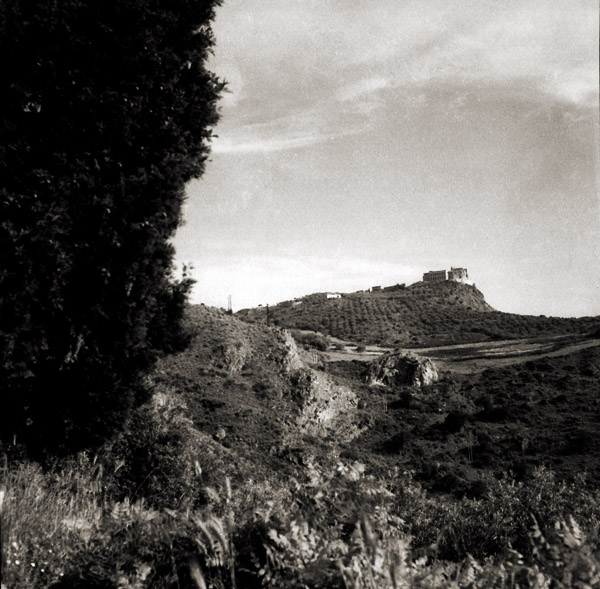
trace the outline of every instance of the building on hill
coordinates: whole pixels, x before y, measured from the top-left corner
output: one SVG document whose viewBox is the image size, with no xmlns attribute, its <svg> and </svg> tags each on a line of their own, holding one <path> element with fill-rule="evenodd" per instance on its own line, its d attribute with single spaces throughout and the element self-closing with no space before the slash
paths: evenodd
<svg viewBox="0 0 600 589">
<path fill-rule="evenodd" d="M 381 286 L 374 286 L 372 287 L 371 288 L 371 292 L 375 292 L 380 291 L 382 290 Z"/>
<path fill-rule="evenodd" d="M 341 294 L 339 293 L 329 293 L 329 291 L 326 295 L 326 298 L 329 299 L 337 299 L 341 298 Z"/>
<path fill-rule="evenodd" d="M 447 279 L 447 270 L 441 270 L 439 271 L 430 271 L 423 274 L 423 282 L 445 282 Z"/>
<path fill-rule="evenodd" d="M 473 283 L 469 278 L 467 268 L 456 268 L 452 267 L 449 271 L 444 270 L 436 271 L 430 271 L 423 274 L 423 282 L 432 283 L 443 282 L 447 281 L 473 285 Z"/>
<path fill-rule="evenodd" d="M 465 283 L 472 283 L 469 279 L 468 273 L 466 268 L 454 268 L 452 267 L 448 273 L 448 280 L 451 281 Z"/>
<path fill-rule="evenodd" d="M 398 284 L 386 287 L 383 287 L 382 290 L 386 292 L 402 290 L 405 289 L 406 285 L 405 283 L 401 283 L 403 284 Z"/>
</svg>

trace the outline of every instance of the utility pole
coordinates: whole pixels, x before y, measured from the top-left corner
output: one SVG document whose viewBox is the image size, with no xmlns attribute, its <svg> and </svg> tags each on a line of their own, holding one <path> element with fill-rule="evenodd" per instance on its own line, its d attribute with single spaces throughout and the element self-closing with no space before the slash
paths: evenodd
<svg viewBox="0 0 600 589">
<path fill-rule="evenodd" d="M 232 315 L 232 299 L 231 295 L 228 295 L 228 301 L 227 314 Z"/>
<path fill-rule="evenodd" d="M 266 307 L 267 319 L 267 326 L 270 326 L 270 315 L 269 306 L 267 303 Z"/>
</svg>

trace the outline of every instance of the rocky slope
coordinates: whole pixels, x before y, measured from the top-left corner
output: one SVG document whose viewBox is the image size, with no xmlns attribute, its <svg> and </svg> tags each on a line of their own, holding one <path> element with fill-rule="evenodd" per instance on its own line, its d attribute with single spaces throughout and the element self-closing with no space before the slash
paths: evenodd
<svg viewBox="0 0 600 589">
<path fill-rule="evenodd" d="M 206 461 L 223 463 L 217 445 L 229 456 L 227 476 L 258 480 L 293 476 L 301 465 L 343 457 L 362 461 L 369 471 L 383 473 L 399 466 L 412 471 L 439 490 L 471 494 L 483 472 L 514 472 L 524 477 L 537 464 L 546 464 L 567 479 L 584 470 L 591 482 L 598 483 L 600 346 L 554 358 L 546 358 L 471 375 L 435 373 L 435 366 L 398 351 L 367 360 L 327 361 L 327 353 L 301 349 L 286 330 L 257 323 L 247 323 L 216 309 L 196 306 L 189 310 L 189 322 L 198 332 L 189 350 L 162 360 L 154 378 L 182 398 L 195 427 L 208 439 Z M 201 464 L 203 471 L 210 472 L 211 464 Z"/>
<path fill-rule="evenodd" d="M 347 442 L 359 434 L 356 418 L 357 399 L 355 393 L 346 386 L 340 385 L 334 377 L 302 361 L 292 336 L 283 329 L 249 324 L 216 309 L 199 305 L 189 308 L 188 321 L 196 334 L 190 347 L 184 352 L 161 360 L 155 376 L 158 382 L 174 389 L 184 400 L 196 428 L 257 467 L 254 476 L 266 475 L 276 466 L 285 474 L 285 463 L 307 437 L 318 440 L 328 438 Z"/>
</svg>

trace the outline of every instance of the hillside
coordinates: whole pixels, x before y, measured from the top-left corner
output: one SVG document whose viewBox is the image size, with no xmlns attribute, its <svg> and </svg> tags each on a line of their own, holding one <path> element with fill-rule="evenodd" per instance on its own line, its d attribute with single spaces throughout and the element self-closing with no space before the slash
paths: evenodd
<svg viewBox="0 0 600 589">
<path fill-rule="evenodd" d="M 503 473 L 510 470 L 520 474 L 535 465 L 546 464 L 566 479 L 586 470 L 594 483 L 600 482 L 598 402 L 600 398 L 600 348 L 596 340 L 589 340 L 592 347 L 557 357 L 544 357 L 550 350 L 543 346 L 524 362 L 520 356 L 509 354 L 495 367 L 466 374 L 443 363 L 440 381 L 417 390 L 410 386 L 368 386 L 364 379 L 373 356 L 357 361 L 356 356 L 303 350 L 286 331 L 258 323 L 253 325 L 215 309 L 197 305 L 189 309 L 188 321 L 197 333 L 189 350 L 161 361 L 156 381 L 177 390 L 184 399 L 195 426 L 227 449 L 240 465 L 241 477 L 251 463 L 253 476 L 268 479 L 274 474 L 288 476 L 309 459 L 327 463 L 332 457 L 340 455 L 359 460 L 372 471 L 381 474 L 397 465 L 416 472 L 429 486 L 463 494 L 485 472 Z M 462 354 L 469 359 L 473 348 L 449 348 L 455 359 Z"/>
<path fill-rule="evenodd" d="M 220 310 L 199 305 L 188 308 L 187 324 L 196 334 L 188 350 L 162 359 L 150 379 L 155 392 L 152 402 L 137 409 L 126 430 L 92 456 L 85 453 L 45 470 L 33 463 L 9 464 L 7 447 L 1 472 L 3 577 L 7 587 L 128 587 L 174 589 L 184 587 L 294 587 L 427 588 L 451 586 L 477 589 L 517 585 L 505 579 L 524 578 L 523 586 L 595 587 L 599 578 L 597 530 L 600 523 L 600 420 L 600 342 L 588 337 L 587 348 L 551 358 L 545 345 L 527 352 L 542 355 L 528 361 L 509 352 L 502 360 L 515 363 L 464 374 L 450 369 L 461 354 L 478 357 L 494 346 L 455 346 L 437 381 L 419 386 L 365 383 L 374 355 L 314 350 L 315 333 L 298 346 L 287 330 L 243 321 Z"/>
<path fill-rule="evenodd" d="M 468 375 L 446 373 L 440 381 L 420 390 L 409 387 L 367 387 L 363 381 L 367 363 L 354 361 L 328 363 L 328 370 L 343 379 L 359 393 L 363 419 L 371 426 L 346 446 L 345 454 L 383 470 L 398 466 L 415 471 L 433 490 L 478 496 L 483 492 L 480 483 L 482 473 L 491 472 L 498 476 L 511 471 L 520 478 L 528 478 L 536 466 L 546 465 L 564 479 L 571 480 L 584 473 L 590 485 L 598 485 L 600 480 L 600 347 L 597 342 L 594 347 L 560 357 L 541 358 Z"/>
<path fill-rule="evenodd" d="M 197 305 L 189 308 L 188 324 L 196 333 L 191 345 L 185 352 L 165 358 L 160 362 L 155 378 L 158 384 L 177 390 L 188 409 L 188 414 L 197 429 L 211 437 L 231 452 L 232 462 L 239 465 L 237 471 L 240 477 L 251 475 L 260 479 L 289 475 L 291 465 L 297 458 L 289 458 L 311 436 L 327 437 L 333 431 L 339 441 L 357 435 L 354 410 L 356 405 L 355 393 L 337 384 L 335 378 L 303 362 L 292 338 L 283 330 L 262 325 L 251 325 L 216 309 Z M 211 463 L 201 464 L 204 471 L 211 471 Z"/>
<path fill-rule="evenodd" d="M 484 296 L 476 287 L 455 282 L 428 283 L 418 282 L 408 287 L 399 289 L 345 294 L 339 299 L 327 299 L 325 293 L 309 295 L 295 301 L 285 301 L 269 308 L 269 319 L 272 324 L 287 328 L 311 330 L 345 340 L 366 344 L 377 344 L 387 346 L 419 347 L 509 339 L 590 332 L 600 327 L 600 318 L 563 319 L 540 316 L 526 316 L 496 311 L 486 303 Z M 237 316 L 248 322 L 267 323 L 266 307 L 238 311 Z"/>
</svg>

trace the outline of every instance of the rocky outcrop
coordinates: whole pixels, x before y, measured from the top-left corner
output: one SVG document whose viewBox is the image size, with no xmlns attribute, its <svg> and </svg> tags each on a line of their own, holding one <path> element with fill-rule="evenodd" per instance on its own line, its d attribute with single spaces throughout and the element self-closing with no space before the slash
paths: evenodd
<svg viewBox="0 0 600 589">
<path fill-rule="evenodd" d="M 317 435 L 329 431 L 334 431 L 337 440 L 350 440 L 358 434 L 358 430 L 354 422 L 357 397 L 355 393 L 349 389 L 336 383 L 327 374 L 308 368 L 303 368 L 294 372 L 291 376 L 294 398 L 300 409 L 296 424 L 302 432 Z"/>
<path fill-rule="evenodd" d="M 295 340 L 287 330 L 282 330 L 282 346 L 283 354 L 280 360 L 284 372 L 288 373 L 297 370 L 303 366 L 303 363 L 299 355 Z"/>
<path fill-rule="evenodd" d="M 215 351 L 222 359 L 222 363 L 227 370 L 231 373 L 235 373 L 240 372 L 250 356 L 252 352 L 249 342 L 244 338 L 240 338 L 239 340 L 220 345 L 216 347 Z"/>
<path fill-rule="evenodd" d="M 418 387 L 425 386 L 437 381 L 439 377 L 436 367 L 431 360 L 419 357 L 412 353 L 403 351 L 397 351 L 385 354 L 370 362 L 366 376 L 366 382 L 371 385 L 408 385 Z"/>
</svg>

